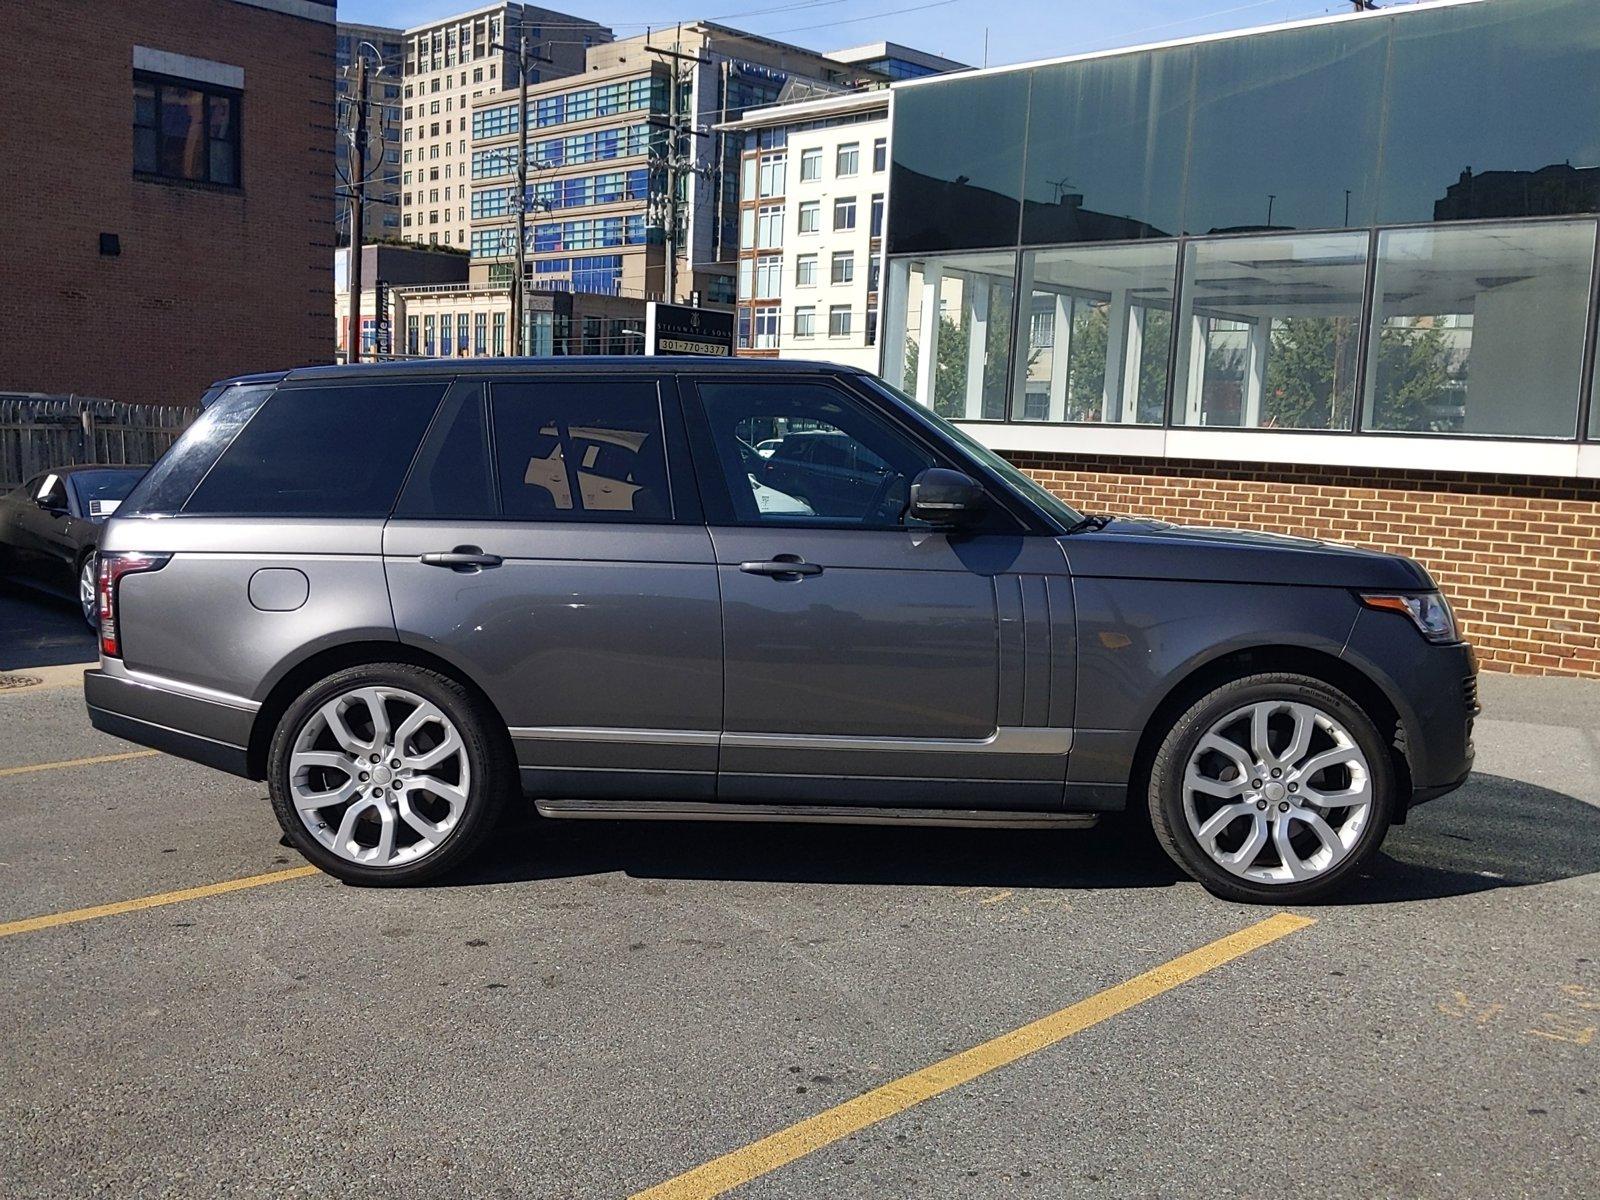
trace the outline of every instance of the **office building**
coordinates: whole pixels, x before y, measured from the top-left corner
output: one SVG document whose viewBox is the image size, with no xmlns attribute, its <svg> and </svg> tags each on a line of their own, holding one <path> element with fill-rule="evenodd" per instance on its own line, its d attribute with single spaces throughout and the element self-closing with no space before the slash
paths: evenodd
<svg viewBox="0 0 1600 1200">
<path fill-rule="evenodd" d="M 827 57 L 855 69 L 894 81 L 904 80 L 970 69 L 967 64 L 896 43 L 884 41 L 827 53 Z"/>
</svg>

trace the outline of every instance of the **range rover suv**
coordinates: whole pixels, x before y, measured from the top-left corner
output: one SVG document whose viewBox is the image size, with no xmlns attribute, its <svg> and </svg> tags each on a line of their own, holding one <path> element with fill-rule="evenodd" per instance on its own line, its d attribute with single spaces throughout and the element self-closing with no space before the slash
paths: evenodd
<svg viewBox="0 0 1600 1200">
<path fill-rule="evenodd" d="M 825 365 L 680 359 L 567 359 L 320 367 L 219 383 L 201 416 L 120 507 L 101 538 L 98 581 L 101 663 L 85 677 L 90 717 L 99 729 L 265 783 L 282 830 L 310 862 L 351 883 L 412 884 L 459 866 L 484 844 L 506 804 L 526 797 L 546 817 L 934 823 L 965 826 L 1077 827 L 1129 807 L 1148 810 L 1157 838 L 1181 867 L 1223 897 L 1269 903 L 1309 899 L 1349 879 L 1413 805 L 1459 787 L 1471 768 L 1476 664 L 1428 573 L 1409 559 L 1307 540 L 1080 513 L 953 427 L 866 373 Z"/>
</svg>

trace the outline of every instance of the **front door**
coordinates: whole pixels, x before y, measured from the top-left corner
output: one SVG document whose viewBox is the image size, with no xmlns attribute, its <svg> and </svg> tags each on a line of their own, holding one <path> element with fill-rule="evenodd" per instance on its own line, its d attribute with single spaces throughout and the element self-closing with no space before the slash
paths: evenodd
<svg viewBox="0 0 1600 1200">
<path fill-rule="evenodd" d="M 713 793 L 721 706 L 721 634 L 716 572 L 688 466 L 681 420 L 671 382 L 637 374 L 612 377 L 554 374 L 457 384 L 443 404 L 385 532 L 385 563 L 399 637 L 459 663 L 484 689 L 509 726 L 527 789 L 554 798 L 709 799 Z"/>
<path fill-rule="evenodd" d="M 1062 805 L 1067 734 L 1051 725 L 1051 620 L 1043 574 L 1064 572 L 1060 551 L 997 508 L 988 527 L 954 536 L 905 520 L 910 483 L 925 467 L 953 465 L 836 380 L 798 375 L 717 376 L 698 379 L 690 414 L 698 471 L 708 512 L 723 605 L 724 715 L 717 799 L 922 808 L 1056 809 Z M 1070 654 L 1070 626 L 1059 636 L 1061 654 Z"/>
</svg>

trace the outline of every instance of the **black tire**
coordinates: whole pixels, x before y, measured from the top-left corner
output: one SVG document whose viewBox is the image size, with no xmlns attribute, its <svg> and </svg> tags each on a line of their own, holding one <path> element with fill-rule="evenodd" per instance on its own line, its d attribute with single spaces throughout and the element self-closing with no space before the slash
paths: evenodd
<svg viewBox="0 0 1600 1200">
<path fill-rule="evenodd" d="M 277 725 L 268 751 L 267 780 L 274 812 L 288 841 L 318 868 L 348 883 L 367 886 L 408 886 L 430 881 L 462 866 L 476 854 L 497 825 L 509 797 L 518 789 L 518 772 L 509 740 L 497 717 L 455 680 L 431 669 L 400 663 L 375 663 L 340 670 L 310 687 L 288 707 Z M 326 702 L 355 688 L 390 686 L 416 694 L 440 708 L 459 732 L 471 771 L 465 806 L 455 826 L 436 848 L 414 861 L 392 866 L 376 867 L 349 861 L 323 846 L 306 827 L 292 801 L 289 785 L 290 759 L 296 737 L 307 720 Z"/>
<path fill-rule="evenodd" d="M 1295 904 L 1323 898 L 1345 885 L 1380 848 L 1394 813 L 1396 782 L 1390 751 L 1372 720 L 1348 695 L 1320 679 L 1293 673 L 1265 673 L 1240 678 L 1221 685 L 1198 698 L 1177 717 L 1164 736 L 1152 764 L 1148 793 L 1148 807 L 1153 830 L 1161 846 L 1177 865 L 1218 897 L 1246 903 Z M 1342 725 L 1366 757 L 1372 785 L 1372 799 L 1365 828 L 1343 859 L 1309 881 L 1260 882 L 1239 876 L 1212 859 L 1190 828 L 1184 809 L 1183 780 L 1188 763 L 1207 731 L 1233 711 L 1261 701 L 1282 699 L 1317 706 Z"/>
<path fill-rule="evenodd" d="M 85 564 L 95 561 L 96 551 L 95 547 L 90 547 L 84 553 L 80 555 L 75 564 L 74 580 L 76 586 L 80 581 Z M 98 615 L 98 598 L 88 610 L 83 608 L 80 595 L 80 611 L 84 617 L 90 629 L 98 631 L 99 626 Z"/>
</svg>

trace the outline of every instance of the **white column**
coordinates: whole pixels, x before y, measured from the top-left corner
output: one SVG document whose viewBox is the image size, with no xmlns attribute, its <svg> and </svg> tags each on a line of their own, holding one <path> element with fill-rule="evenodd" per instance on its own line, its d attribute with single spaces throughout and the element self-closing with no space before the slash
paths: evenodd
<svg viewBox="0 0 1600 1200">
<path fill-rule="evenodd" d="M 911 260 L 901 259 L 888 262 L 884 280 L 885 289 L 888 299 L 880 317 L 882 326 L 879 342 L 879 373 L 890 383 L 905 390 L 906 340 L 909 307 L 911 302 L 910 285 Z M 786 267 L 792 267 L 791 258 L 786 255 Z M 786 315 L 792 320 L 792 306 Z"/>
<path fill-rule="evenodd" d="M 1139 394 L 1142 371 L 1144 325 L 1148 309 L 1141 305 L 1129 305 L 1125 343 L 1126 349 L 1122 395 L 1121 421 L 1128 423 L 1136 423 L 1138 419 Z"/>
<path fill-rule="evenodd" d="M 981 419 L 983 415 L 983 387 L 987 357 L 989 308 L 991 289 L 987 276 L 975 273 L 965 277 L 964 288 L 971 315 L 966 363 L 966 384 L 964 414 L 968 419 Z"/>
<path fill-rule="evenodd" d="M 1261 403 L 1264 395 L 1270 318 L 1261 317 L 1252 322 L 1249 335 L 1244 387 L 1243 426 L 1247 428 L 1258 428 L 1261 422 Z"/>
<path fill-rule="evenodd" d="M 1106 359 L 1102 401 L 1102 421 L 1117 421 L 1121 410 L 1123 373 L 1129 311 L 1128 289 L 1122 288 L 1112 292 L 1108 310 Z"/>
<path fill-rule="evenodd" d="M 1048 413 L 1048 419 L 1053 422 L 1065 421 L 1073 329 L 1073 298 L 1067 293 L 1057 293 L 1054 299 L 1054 327 Z"/>
<path fill-rule="evenodd" d="M 1206 319 L 1198 314 L 1191 314 L 1190 319 L 1190 331 L 1185 403 L 1188 425 L 1197 426 L 1201 425 L 1203 391 L 1204 387 L 1207 355 L 1206 332 Z"/>
<path fill-rule="evenodd" d="M 937 374 L 940 301 L 943 268 L 936 262 L 926 262 L 923 269 L 922 298 L 919 332 L 918 377 L 912 382 L 914 399 L 926 407 L 933 408 L 934 386 Z"/>
</svg>

